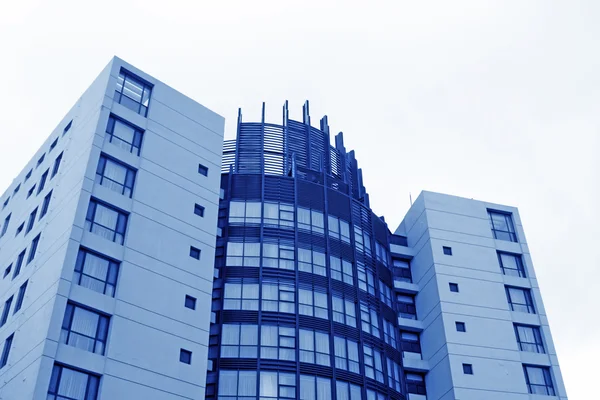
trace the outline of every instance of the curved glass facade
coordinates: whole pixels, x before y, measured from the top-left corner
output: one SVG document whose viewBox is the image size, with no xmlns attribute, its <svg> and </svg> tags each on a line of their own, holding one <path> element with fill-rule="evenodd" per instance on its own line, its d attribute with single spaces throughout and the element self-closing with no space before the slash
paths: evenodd
<svg viewBox="0 0 600 400">
<path fill-rule="evenodd" d="M 346 152 L 341 133 L 335 137 L 336 146 L 331 146 L 326 116 L 321 120 L 320 129 L 312 127 L 306 103 L 303 122 L 288 120 L 286 104 L 281 126 L 264 122 L 246 123 L 239 118 L 237 139 L 225 143 L 219 223 L 222 233 L 217 242 L 209 357 L 213 369 L 208 373 L 206 398 L 228 400 L 273 399 L 404 399 L 405 388 L 399 344 L 396 299 L 394 295 L 389 246 L 392 236 L 385 222 L 371 211 L 361 175 L 353 152 Z"/>
</svg>

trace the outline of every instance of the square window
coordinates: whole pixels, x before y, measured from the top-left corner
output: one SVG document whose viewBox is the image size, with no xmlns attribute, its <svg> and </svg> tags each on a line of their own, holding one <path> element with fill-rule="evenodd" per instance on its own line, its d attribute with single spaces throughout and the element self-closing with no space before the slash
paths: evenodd
<svg viewBox="0 0 600 400">
<path fill-rule="evenodd" d="M 463 373 L 466 374 L 473 375 L 473 369 L 472 364 L 462 364 L 463 368 Z"/>
<path fill-rule="evenodd" d="M 459 287 L 457 283 L 449 283 L 449 288 L 451 292 L 455 292 L 458 293 L 459 291 Z"/>
<path fill-rule="evenodd" d="M 201 164 L 199 164 L 198 167 L 198 173 L 200 173 L 202 175 L 207 176 L 208 172 L 208 167 L 205 166 Z"/>
<path fill-rule="evenodd" d="M 466 326 L 464 322 L 457 322 L 459 321 L 455 322 L 457 332 L 466 332 Z"/>
<path fill-rule="evenodd" d="M 190 257 L 194 258 L 198 260 L 200 259 L 201 250 L 192 246 L 190 248 Z"/>
<path fill-rule="evenodd" d="M 451 257 L 452 253 L 452 249 L 451 247 L 443 246 L 443 253 L 446 255 L 450 255 Z"/>
<path fill-rule="evenodd" d="M 202 206 L 198 204 L 195 204 L 194 213 L 199 216 L 203 217 L 204 215 L 205 208 Z"/>
<path fill-rule="evenodd" d="M 196 298 L 192 297 L 193 296 L 186 295 L 185 300 L 185 307 L 190 309 L 195 310 L 196 306 Z"/>
<path fill-rule="evenodd" d="M 191 364 L 191 362 L 192 352 L 184 349 L 180 349 L 180 362 L 187 364 Z"/>
</svg>

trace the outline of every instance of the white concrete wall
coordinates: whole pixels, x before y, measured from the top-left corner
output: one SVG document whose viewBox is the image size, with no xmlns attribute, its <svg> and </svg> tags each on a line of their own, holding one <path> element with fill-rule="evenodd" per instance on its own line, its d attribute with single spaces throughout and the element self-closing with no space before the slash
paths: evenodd
<svg viewBox="0 0 600 400">
<path fill-rule="evenodd" d="M 428 361 L 431 369 L 425 378 L 429 400 L 443 399 L 528 399 L 541 397 L 528 394 L 522 364 L 527 363 L 552 367 L 555 389 L 562 400 L 567 398 L 541 297 L 518 212 L 516 208 L 424 191 L 414 203 L 398 231 L 407 235 L 409 246 L 414 247 L 414 257 L 411 264 L 413 280 L 419 287 L 420 291 L 416 298 L 417 313 L 424 326 L 421 338 L 423 358 Z M 541 326 L 548 355 L 519 351 L 513 327 L 514 321 Z M 512 212 L 519 243 L 514 243 L 493 239 L 487 208 Z M 505 284 L 531 288 L 537 315 L 510 312 L 505 292 Z M 528 278 L 521 278 L 503 275 L 498 262 L 497 250 L 522 254 Z M 463 363 L 473 364 L 474 375 L 464 375 L 462 368 Z M 466 323 L 466 332 L 456 332 L 455 321 Z M 449 282 L 459 284 L 459 293 L 449 291 Z M 452 256 L 443 254 L 443 245 L 452 248 Z"/>
<path fill-rule="evenodd" d="M 18 315 L 0 330 L 0 341 L 16 330 L 14 343 L 8 366 L 0 370 L 0 399 L 45 399 L 54 360 L 101 375 L 99 399 L 147 399 L 204 398 L 204 392 L 216 228 L 224 121 L 221 117 L 116 57 L 83 96 L 40 151 L 47 148 L 70 118 L 74 118 L 73 127 L 52 152 L 55 157 L 66 147 L 60 173 L 36 201 L 40 202 L 51 186 L 56 185 L 48 216 L 26 236 L 30 240 L 42 229 L 37 265 L 28 266 L 11 285 L 9 277 L 0 282 L 0 302 L 17 290 L 25 279 L 30 278 L 22 318 Z M 69 299 L 111 315 L 106 357 L 58 343 L 66 303 Z M 70 282 L 80 244 L 122 261 L 114 299 Z M 89 200 L 92 196 L 118 207 L 130 214 L 123 247 L 83 230 Z M 112 101 L 121 66 L 154 85 L 147 119 Z M 96 167 L 101 151 L 138 169 L 132 200 L 94 183 Z M 105 141 L 105 131 L 110 112 L 145 130 L 140 158 Z M 28 204 L 14 210 L 9 233 L 0 243 L 0 265 L 2 269 L 15 258 L 27 241 L 13 240 L 14 230 L 33 205 Z M 191 366 L 179 362 L 180 347 L 193 352 Z M 184 308 L 185 294 L 198 298 L 196 310 Z M 202 250 L 200 261 L 189 257 L 190 245 Z M 204 218 L 194 215 L 195 202 L 205 207 Z M 210 169 L 207 178 L 197 172 L 199 162 Z M 43 166 L 34 172 L 31 182 L 47 168 Z M 27 191 L 29 185 L 22 185 L 19 195 Z M 53 163 L 54 157 L 47 157 L 44 165 Z M 15 181 L 22 181 L 27 169 Z"/>
</svg>

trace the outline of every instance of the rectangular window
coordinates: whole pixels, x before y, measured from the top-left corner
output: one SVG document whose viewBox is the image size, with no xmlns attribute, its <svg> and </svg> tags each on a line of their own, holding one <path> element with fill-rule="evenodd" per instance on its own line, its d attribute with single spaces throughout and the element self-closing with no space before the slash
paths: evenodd
<svg viewBox="0 0 600 400">
<path fill-rule="evenodd" d="M 36 216 L 37 214 L 38 208 L 35 208 L 30 214 L 25 234 L 29 233 L 32 229 L 34 225 Z"/>
<path fill-rule="evenodd" d="M 114 101 L 145 117 L 147 116 L 148 107 L 152 89 L 152 86 L 141 79 L 122 69 L 117 80 L 117 84 L 114 97 Z"/>
<path fill-rule="evenodd" d="M 223 324 L 222 328 L 221 343 L 221 358 L 257 358 L 258 340 L 258 325 L 230 324 Z"/>
<path fill-rule="evenodd" d="M 25 257 L 26 253 L 26 249 L 19 254 L 19 255 L 15 264 L 15 270 L 14 270 L 12 279 L 14 280 L 19 274 L 23 264 Z"/>
<path fill-rule="evenodd" d="M 53 368 L 52 374 L 48 391 L 47 400 L 97 400 L 97 396 L 100 378 L 98 376 L 77 370 L 64 366 L 55 364 Z"/>
<path fill-rule="evenodd" d="M 330 268 L 331 278 L 341 281 L 353 286 L 353 274 L 352 263 L 348 261 L 342 259 L 336 256 L 330 256 Z"/>
<path fill-rule="evenodd" d="M 9 314 L 13 299 L 13 295 L 10 298 L 6 300 L 4 306 L 2 314 L 2 316 L 0 319 L 0 327 L 4 326 L 6 323 L 8 319 Z"/>
<path fill-rule="evenodd" d="M 71 120 L 65 127 L 63 131 L 63 136 L 69 131 L 72 125 L 73 120 Z"/>
<path fill-rule="evenodd" d="M 15 235 L 16 236 L 23 231 L 24 227 L 24 223 L 22 223 L 17 229 Z"/>
<path fill-rule="evenodd" d="M 280 228 L 290 229 L 294 229 L 294 208 L 292 204 L 278 203 L 272 203 L 264 202 L 264 224 L 268 226 L 272 226 Z"/>
<path fill-rule="evenodd" d="M 14 336 L 14 332 L 6 339 L 3 348 L 2 355 L 0 361 L 0 368 L 2 368 L 7 365 L 10 352 L 11 349 Z"/>
<path fill-rule="evenodd" d="M 233 266 L 259 267 L 260 263 L 260 243 L 256 242 L 254 243 L 228 242 L 227 247 L 226 266 Z"/>
<path fill-rule="evenodd" d="M 294 247 L 292 242 L 282 242 L 278 243 L 263 243 L 262 247 L 263 251 L 263 261 L 262 263 L 263 267 L 280 268 L 290 270 L 294 270 L 294 262 L 295 256 Z"/>
<path fill-rule="evenodd" d="M 10 199 L 10 195 L 9 197 L 7 197 L 3 204 L 3 205 L 2 209 L 6 208 L 6 207 L 9 203 Z"/>
<path fill-rule="evenodd" d="M 278 283 L 262 283 L 262 311 L 269 311 L 287 313 L 295 313 L 295 293 L 294 284 L 291 282 L 280 282 Z"/>
<path fill-rule="evenodd" d="M 396 331 L 395 327 L 393 323 L 388 321 L 385 319 L 383 319 L 384 340 L 387 343 L 391 346 L 395 348 L 396 348 L 397 344 L 396 337 Z"/>
<path fill-rule="evenodd" d="M 392 291 L 390 287 L 381 280 L 379 282 L 380 296 L 380 300 L 385 304 L 389 306 L 387 307 L 393 308 L 392 299 Z"/>
<path fill-rule="evenodd" d="M 282 360 L 295 361 L 295 345 L 296 341 L 295 334 L 295 328 L 291 327 L 277 326 L 262 325 L 260 334 L 261 338 L 261 351 L 260 349 L 261 358 L 270 359 L 277 359 Z"/>
<path fill-rule="evenodd" d="M 333 320 L 336 322 L 342 323 L 356 328 L 356 310 L 354 302 L 342 298 L 335 295 L 332 296 Z"/>
<path fill-rule="evenodd" d="M 259 284 L 255 283 L 225 283 L 224 292 L 224 300 L 223 309 L 242 310 L 258 310 L 259 298 Z"/>
<path fill-rule="evenodd" d="M 331 380 L 327 378 L 301 374 L 300 377 L 300 391 L 299 400 L 332 400 L 331 384 Z"/>
<path fill-rule="evenodd" d="M 530 394 L 539 394 L 541 395 L 556 396 L 549 367 L 536 366 L 528 365 L 524 365 L 525 376 L 528 388 Z"/>
<path fill-rule="evenodd" d="M 526 275 L 521 255 L 503 252 L 498 252 L 498 258 L 501 269 L 503 274 L 506 275 L 522 277 L 526 277 Z"/>
<path fill-rule="evenodd" d="M 143 131 L 132 125 L 122 120 L 111 115 L 108 122 L 106 130 L 107 135 L 106 140 L 122 149 L 138 156 L 140 155 L 140 153 L 143 135 Z"/>
<path fill-rule="evenodd" d="M 296 399 L 296 375 L 293 373 L 288 373 L 269 371 L 260 371 L 260 400 Z M 223 397 L 219 396 L 220 400 Z"/>
<path fill-rule="evenodd" d="M 326 333 L 305 329 L 299 329 L 299 336 L 300 362 L 310 363 L 319 365 L 330 366 L 330 358 L 329 335 Z"/>
<path fill-rule="evenodd" d="M 99 202 L 95 199 L 91 199 L 88 208 L 86 218 L 85 229 L 106 239 L 122 245 L 124 241 L 125 230 L 126 230 L 128 216 L 124 213 L 112 207 Z"/>
<path fill-rule="evenodd" d="M 12 263 L 5 269 L 3 277 L 4 278 L 9 275 L 9 274 L 11 271 L 13 265 Z"/>
<path fill-rule="evenodd" d="M 521 351 L 533 352 L 538 353 L 545 353 L 541 332 L 539 327 L 515 324 L 515 332 L 518 344 Z"/>
<path fill-rule="evenodd" d="M 374 296 L 375 296 L 375 283 L 374 274 L 371 270 L 367 269 L 363 263 L 357 261 L 357 272 L 359 284 L 359 289 L 360 289 Z"/>
<path fill-rule="evenodd" d="M 377 312 L 375 309 L 371 308 L 365 303 L 361 302 L 360 304 L 361 316 L 361 326 L 363 331 L 371 334 L 376 337 L 380 338 L 380 332 L 379 328 Z"/>
<path fill-rule="evenodd" d="M 298 224 L 298 229 L 306 230 L 320 235 L 324 235 L 324 217 L 322 212 L 305 208 L 299 207 L 297 208 Z"/>
<path fill-rule="evenodd" d="M 26 198 L 28 199 L 34 192 L 36 187 L 36 184 L 35 184 L 28 190 Z"/>
<path fill-rule="evenodd" d="M 304 315 L 313 316 L 317 318 L 329 319 L 326 293 L 319 292 L 305 289 L 298 289 L 299 305 L 299 314 Z"/>
<path fill-rule="evenodd" d="M 386 396 L 384 394 L 368 389 L 367 390 L 367 400 L 386 400 Z"/>
<path fill-rule="evenodd" d="M 25 178 L 25 182 L 31 177 L 33 170 L 34 169 L 30 169 L 28 173 L 26 174 Z"/>
<path fill-rule="evenodd" d="M 113 191 L 131 198 L 136 174 L 135 170 L 122 163 L 107 157 L 101 154 L 96 172 L 96 183 Z"/>
<path fill-rule="evenodd" d="M 15 188 L 13 192 L 13 196 L 17 194 L 19 191 L 21 186 L 19 183 Z"/>
<path fill-rule="evenodd" d="M 383 245 L 376 241 L 375 243 L 376 251 L 376 256 L 377 260 L 384 264 L 386 266 L 388 266 L 388 253 L 384 245 Z"/>
<path fill-rule="evenodd" d="M 28 282 L 29 281 L 24 282 L 19 289 L 17 299 L 13 313 L 14 314 L 16 314 L 22 307 L 24 300 L 24 298 Z"/>
<path fill-rule="evenodd" d="M 27 260 L 27 264 L 30 264 L 35 258 L 41 234 L 38 234 L 32 241 L 29 252 Z"/>
<path fill-rule="evenodd" d="M 218 396 L 219 399 L 232 400 L 249 400 L 256 399 L 257 395 L 257 371 L 241 371 L 221 370 L 219 373 Z"/>
<path fill-rule="evenodd" d="M 39 218 L 40 220 L 47 214 L 50 202 L 51 201 L 52 191 L 50 191 L 44 198 Z"/>
<path fill-rule="evenodd" d="M 335 216 L 329 215 L 328 218 L 328 232 L 330 237 L 340 240 L 350 245 L 350 232 L 349 223 Z"/>
<path fill-rule="evenodd" d="M 363 346 L 364 355 L 365 373 L 366 377 L 377 380 L 378 382 L 383 383 L 384 381 L 384 377 L 382 363 L 382 357 L 380 352 L 366 345 Z"/>
<path fill-rule="evenodd" d="M 42 174 L 42 175 L 39 182 L 38 189 L 36 195 L 40 194 L 43 190 L 45 187 L 45 186 L 49 172 L 49 169 Z"/>
<path fill-rule="evenodd" d="M 507 286 L 506 290 L 507 297 L 511 310 L 514 311 L 535 314 L 535 310 L 530 290 L 521 288 Z"/>
<path fill-rule="evenodd" d="M 58 137 L 51 143 L 49 151 L 50 152 L 55 148 L 58 143 L 59 138 Z"/>
<path fill-rule="evenodd" d="M 262 203 L 258 202 L 246 201 L 248 202 L 240 201 L 231 201 L 229 208 L 229 223 L 234 224 L 261 224 L 262 208 Z"/>
<path fill-rule="evenodd" d="M 91 310 L 68 303 L 66 308 L 61 331 L 60 342 L 72 346 L 104 356 L 109 324 L 109 317 L 103 315 Z"/>
<path fill-rule="evenodd" d="M 358 344 L 350 339 L 335 336 L 334 341 L 335 368 L 342 369 L 359 374 L 359 361 Z"/>
<path fill-rule="evenodd" d="M 58 173 L 63 155 L 63 153 L 60 153 L 55 160 L 52 171 L 51 178 L 52 179 Z"/>
<path fill-rule="evenodd" d="M 73 278 L 73 282 L 79 285 L 100 293 L 114 297 L 119 270 L 119 263 L 99 254 L 90 252 L 84 249 L 80 249 L 78 255 Z"/>
<path fill-rule="evenodd" d="M 392 360 L 388 358 L 387 361 L 388 385 L 389 387 L 398 392 L 402 392 L 401 387 L 400 373 L 400 368 L 399 364 Z"/>
<path fill-rule="evenodd" d="M 40 166 L 43 162 L 45 158 L 45 152 L 38 160 L 36 166 L 36 168 Z"/>
<path fill-rule="evenodd" d="M 517 238 L 514 227 L 511 213 L 507 213 L 498 211 L 487 210 L 490 218 L 490 223 L 492 232 L 495 239 L 508 241 L 513 242 L 517 242 Z"/>
<path fill-rule="evenodd" d="M 324 253 L 320 251 L 300 248 L 298 248 L 298 270 L 323 276 L 326 276 L 326 257 Z"/>
<path fill-rule="evenodd" d="M 5 217 L 4 223 L 2 227 L 2 230 L 0 234 L 0 238 L 3 237 L 8 229 L 9 223 L 10 223 L 11 215 L 10 213 L 6 218 Z"/>
<path fill-rule="evenodd" d="M 361 400 L 362 398 L 361 391 L 361 387 L 357 385 L 352 384 L 348 382 L 341 381 L 337 380 L 336 383 L 336 400 Z"/>
</svg>

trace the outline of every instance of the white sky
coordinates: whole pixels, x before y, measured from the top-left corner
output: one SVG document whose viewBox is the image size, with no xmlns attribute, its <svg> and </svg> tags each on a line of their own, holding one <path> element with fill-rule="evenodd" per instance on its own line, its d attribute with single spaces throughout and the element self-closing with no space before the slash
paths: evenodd
<svg viewBox="0 0 600 400">
<path fill-rule="evenodd" d="M 113 55 L 117 55 L 226 117 L 228 137 L 233 135 L 238 106 L 243 108 L 245 120 L 259 120 L 261 101 L 267 102 L 268 117 L 279 123 L 284 100 L 290 100 L 291 117 L 300 119 L 302 102 L 309 98 L 314 122 L 327 112 L 333 132 L 344 131 L 347 148 L 356 150 L 375 212 L 384 215 L 393 231 L 409 207 L 409 192 L 415 197 L 424 189 L 517 206 L 523 219 L 570 399 L 597 398 L 597 361 L 600 357 L 599 286 L 600 258 L 594 248 L 599 243 L 600 163 L 598 153 L 600 146 L 600 1 L 579 1 L 371 1 L 100 1 L 93 8 L 88 1 L 0 1 L 0 76 L 4 79 L 0 110 L 0 194 L 5 189 L 68 110 Z"/>
</svg>

